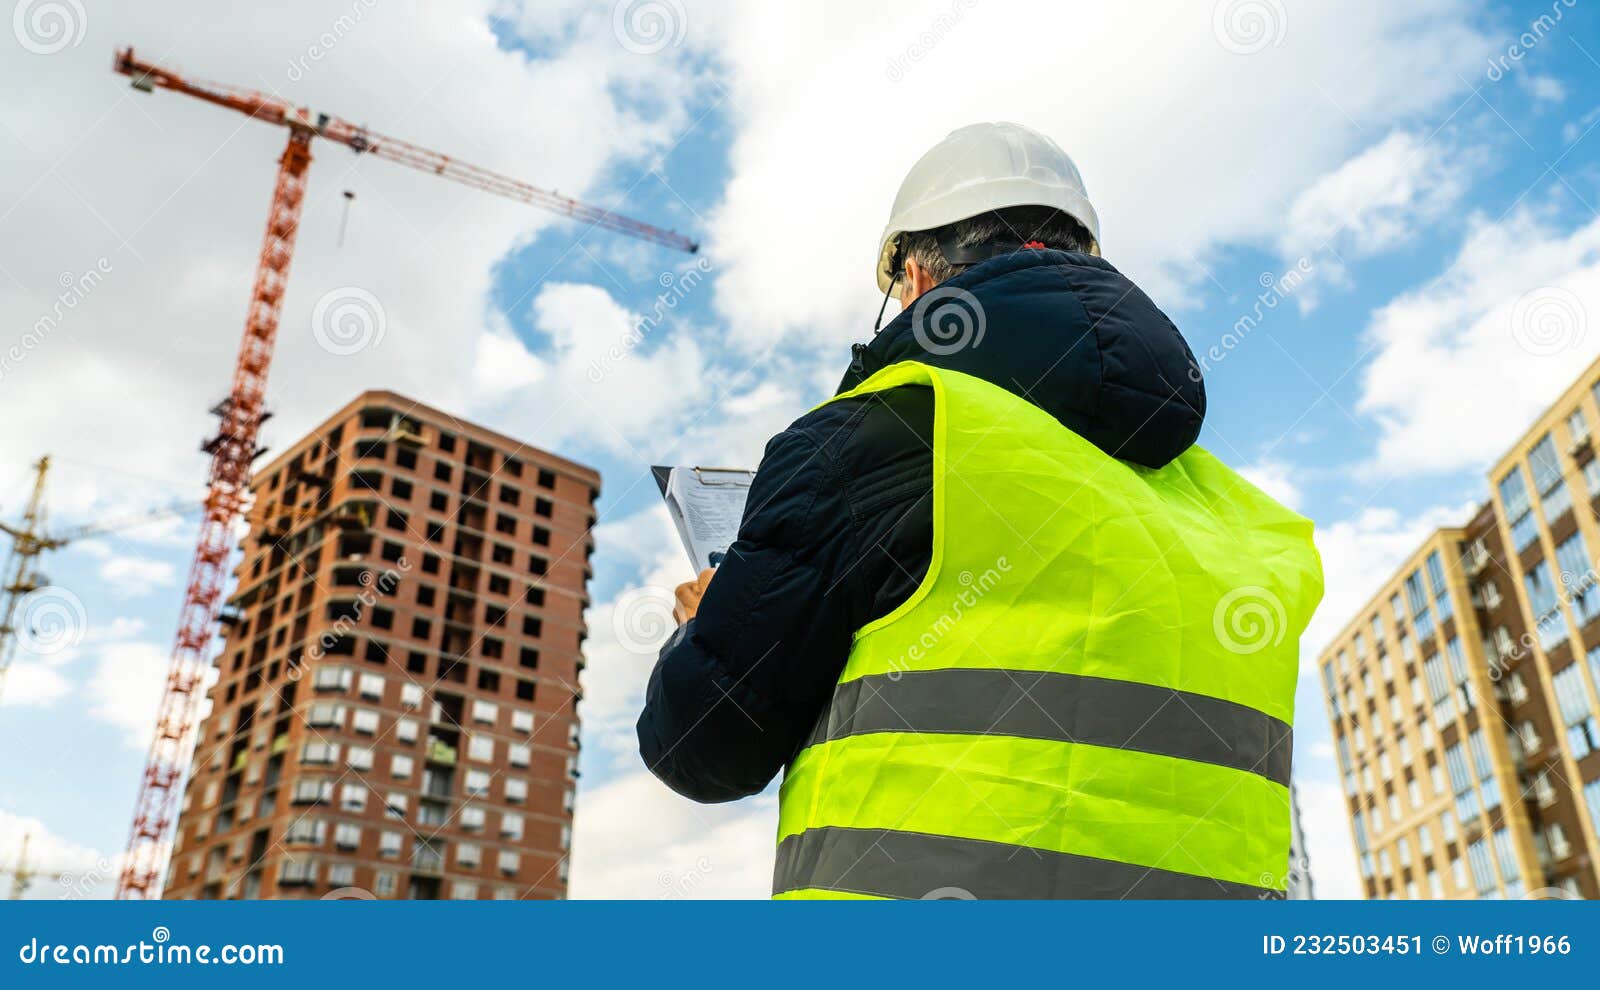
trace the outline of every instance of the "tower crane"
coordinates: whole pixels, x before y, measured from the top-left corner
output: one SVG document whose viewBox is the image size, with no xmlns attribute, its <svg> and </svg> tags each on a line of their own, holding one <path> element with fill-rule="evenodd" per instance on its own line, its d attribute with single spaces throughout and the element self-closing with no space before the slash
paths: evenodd
<svg viewBox="0 0 1600 990">
<path fill-rule="evenodd" d="M 228 396 L 213 411 L 221 420 L 217 433 L 202 446 L 211 458 L 203 516 L 155 730 L 137 801 L 117 894 L 118 898 L 158 898 L 175 814 L 192 747 L 191 736 L 199 706 L 213 624 L 217 620 L 231 545 L 229 529 L 247 503 L 251 466 L 256 455 L 267 378 L 304 197 L 311 142 L 317 138 L 563 215 L 587 224 L 685 252 L 695 253 L 699 245 L 685 236 L 532 185 L 368 129 L 331 114 L 316 113 L 264 92 L 199 80 L 142 60 L 128 47 L 116 52 L 113 71 L 130 77 L 133 88 L 147 93 L 159 88 L 181 93 L 287 129 L 287 144 L 281 156 L 241 344 Z"/>
<path fill-rule="evenodd" d="M 3 573 L 4 585 L 0 587 L 0 693 L 3 698 L 5 682 L 17 644 L 17 616 L 26 597 L 47 583 L 38 563 L 44 553 L 60 549 L 73 541 L 165 518 L 192 513 L 196 508 L 188 502 L 178 503 L 123 517 L 104 519 L 70 529 L 51 531 L 47 523 L 47 508 L 44 497 L 51 458 L 45 454 L 34 465 L 35 479 L 20 520 L 14 524 L 0 521 L 0 532 L 11 538 L 11 550 Z"/>
</svg>

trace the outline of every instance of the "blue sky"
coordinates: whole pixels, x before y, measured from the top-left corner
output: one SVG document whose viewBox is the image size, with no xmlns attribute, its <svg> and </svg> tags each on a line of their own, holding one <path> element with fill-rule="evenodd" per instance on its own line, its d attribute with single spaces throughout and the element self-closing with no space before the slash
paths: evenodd
<svg viewBox="0 0 1600 990">
<path fill-rule="evenodd" d="M 711 3 L 656 3 L 658 34 L 619 17 L 627 4 L 463 2 L 405 15 L 356 0 L 348 17 L 307 2 L 222 20 L 203 5 L 90 4 L 64 40 L 0 37 L 0 81 L 42 93 L 39 104 L 0 106 L 0 309 L 15 340 L 59 299 L 60 277 L 106 263 L 104 282 L 0 380 L 0 413 L 15 426 L 0 445 L 0 514 L 17 513 L 32 457 L 57 455 L 51 498 L 62 526 L 194 495 L 204 462 L 193 449 L 226 382 L 280 135 L 170 94 L 130 95 L 105 68 L 112 45 L 126 42 L 199 74 L 273 91 L 702 239 L 698 259 L 619 239 L 331 148 L 318 148 L 274 376 L 271 442 L 281 447 L 363 387 L 388 385 L 600 468 L 604 475 L 573 892 L 599 896 L 761 895 L 771 856 L 772 796 L 730 808 L 694 809 L 648 779 L 632 750 L 631 720 L 651 657 L 641 644 L 684 566 L 645 472 L 651 461 L 753 463 L 766 437 L 826 395 L 877 311 L 870 261 L 895 183 L 924 147 L 969 120 L 1015 118 L 1052 133 L 1077 159 L 1101 213 L 1107 257 L 1142 284 L 1207 358 L 1210 408 L 1202 443 L 1319 523 L 1329 598 L 1303 645 L 1311 654 L 1434 524 L 1459 521 L 1486 489 L 1482 471 L 1600 347 L 1600 136 L 1600 15 L 1584 4 L 1431 0 L 1406 6 L 1219 1 L 1152 13 L 1060 5 L 905 4 L 856 16 L 826 5 L 786 13 Z M 94 880 L 123 842 L 193 535 L 188 519 L 84 543 L 49 560 L 49 578 L 82 604 L 81 639 L 62 651 L 21 658 L 0 712 L 0 863 L 27 829 L 54 866 Z M 1297 755 L 1318 885 L 1327 894 L 1356 890 L 1321 698 L 1310 689 L 1301 695 Z M 315 303 L 352 285 L 380 299 L 382 333 L 353 355 L 333 357 L 316 346 Z M 1552 342 L 1516 324 L 1530 297 L 1558 314 Z M 356 191 L 343 247 L 337 241 L 344 189 Z M 660 824 L 645 837 L 627 827 L 644 814 Z"/>
</svg>

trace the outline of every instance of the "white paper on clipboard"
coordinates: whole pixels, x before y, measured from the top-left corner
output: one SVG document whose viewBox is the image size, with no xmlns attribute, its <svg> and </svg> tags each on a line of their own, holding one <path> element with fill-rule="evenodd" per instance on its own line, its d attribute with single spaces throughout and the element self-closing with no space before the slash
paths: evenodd
<svg viewBox="0 0 1600 990">
<path fill-rule="evenodd" d="M 653 466 L 652 471 L 675 526 L 696 571 L 719 565 L 736 538 L 754 471 L 740 469 L 691 467 L 685 466 Z"/>
</svg>

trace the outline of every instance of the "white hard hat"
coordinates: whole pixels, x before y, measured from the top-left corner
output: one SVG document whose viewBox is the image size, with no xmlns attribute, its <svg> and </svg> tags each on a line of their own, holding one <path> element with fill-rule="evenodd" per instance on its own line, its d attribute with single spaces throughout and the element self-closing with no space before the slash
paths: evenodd
<svg viewBox="0 0 1600 990">
<path fill-rule="evenodd" d="M 910 170 L 902 183 L 880 241 L 877 278 L 880 290 L 888 293 L 895 273 L 900 234 L 933 229 L 994 210 L 1023 206 L 1051 207 L 1081 222 L 1093 240 L 1090 253 L 1099 254 L 1099 219 L 1087 196 L 1081 176 L 1071 158 L 1052 139 L 1036 131 L 1012 122 L 976 123 L 956 130 L 924 154 Z"/>
</svg>

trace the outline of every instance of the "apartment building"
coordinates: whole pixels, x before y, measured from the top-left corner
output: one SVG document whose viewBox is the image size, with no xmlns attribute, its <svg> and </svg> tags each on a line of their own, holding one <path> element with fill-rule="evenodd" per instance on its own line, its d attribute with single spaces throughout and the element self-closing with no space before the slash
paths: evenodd
<svg viewBox="0 0 1600 990">
<path fill-rule="evenodd" d="M 300 898 L 337 897 L 501 899 L 565 897 L 579 742 L 578 700 L 594 509 L 601 479 L 596 471 L 386 391 L 366 391 L 256 473 L 251 527 L 222 620 L 224 639 L 180 814 L 164 896 L 171 898 Z"/>
<path fill-rule="evenodd" d="M 1361 609 L 1318 659 L 1365 891 L 1370 898 L 1600 897 L 1600 593 L 1593 550 L 1600 549 L 1600 474 L 1589 426 L 1600 423 L 1600 364 L 1597 360 L 1558 398 L 1489 472 L 1491 496 L 1463 527 L 1436 530 Z"/>
</svg>

